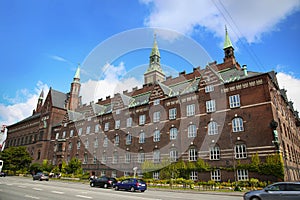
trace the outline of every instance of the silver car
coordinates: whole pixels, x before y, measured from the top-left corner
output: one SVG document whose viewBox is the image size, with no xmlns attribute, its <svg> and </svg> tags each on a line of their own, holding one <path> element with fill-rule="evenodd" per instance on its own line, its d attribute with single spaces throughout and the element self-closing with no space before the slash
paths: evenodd
<svg viewBox="0 0 300 200">
<path fill-rule="evenodd" d="M 300 182 L 278 182 L 268 186 L 261 190 L 250 191 L 245 193 L 244 196 L 244 200 L 300 200 Z"/>
</svg>

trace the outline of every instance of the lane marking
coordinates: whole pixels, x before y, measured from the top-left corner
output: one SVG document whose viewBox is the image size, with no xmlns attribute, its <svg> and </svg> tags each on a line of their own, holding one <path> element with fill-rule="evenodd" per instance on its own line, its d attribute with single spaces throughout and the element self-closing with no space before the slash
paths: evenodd
<svg viewBox="0 0 300 200">
<path fill-rule="evenodd" d="M 22 185 L 17 186 L 20 188 L 26 188 L 26 186 Z"/>
<path fill-rule="evenodd" d="M 93 198 L 89 196 L 77 195 L 75 196 L 77 197 L 89 199 L 91 199 Z"/>
<path fill-rule="evenodd" d="M 25 195 L 25 197 L 35 199 L 40 199 L 40 198 L 35 196 Z"/>
<path fill-rule="evenodd" d="M 53 193 L 60 194 L 64 194 L 64 192 L 60 191 L 50 191 Z"/>
<path fill-rule="evenodd" d="M 33 188 L 31 189 L 39 191 L 43 190 L 44 189 L 38 188 Z"/>
</svg>

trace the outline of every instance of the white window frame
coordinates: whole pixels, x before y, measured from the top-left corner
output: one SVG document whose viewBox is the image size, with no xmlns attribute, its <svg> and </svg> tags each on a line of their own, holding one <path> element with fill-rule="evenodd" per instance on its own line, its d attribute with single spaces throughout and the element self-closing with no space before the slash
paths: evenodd
<svg viewBox="0 0 300 200">
<path fill-rule="evenodd" d="M 221 181 L 221 170 L 220 169 L 216 169 L 212 171 L 211 172 L 211 180 L 216 181 Z"/>
<path fill-rule="evenodd" d="M 209 113 L 217 111 L 216 110 L 216 103 L 215 99 L 211 99 L 213 100 L 206 101 L 206 112 Z"/>
<path fill-rule="evenodd" d="M 113 152 L 113 155 L 112 164 L 117 164 L 118 162 L 119 157 L 118 152 Z"/>
<path fill-rule="evenodd" d="M 104 124 L 104 131 L 108 131 L 109 129 L 109 124 L 111 123 L 107 122 Z"/>
<path fill-rule="evenodd" d="M 130 145 L 132 142 L 132 135 L 131 134 L 127 134 L 126 139 L 126 145 Z"/>
<path fill-rule="evenodd" d="M 59 133 L 57 131 L 55 138 L 56 140 L 59 139 Z"/>
<path fill-rule="evenodd" d="M 193 138 L 197 136 L 197 128 L 195 124 L 190 124 L 188 127 L 188 138 Z"/>
<path fill-rule="evenodd" d="M 87 164 L 88 162 L 88 154 L 86 153 L 85 152 L 84 157 L 83 164 Z"/>
<path fill-rule="evenodd" d="M 191 171 L 190 174 L 190 179 L 194 181 L 198 180 L 198 172 L 196 171 Z"/>
<path fill-rule="evenodd" d="M 92 127 L 88 126 L 86 128 L 86 134 L 90 134 L 90 128 Z"/>
<path fill-rule="evenodd" d="M 100 125 L 98 124 L 96 124 L 95 127 L 95 133 L 98 133 L 100 129 Z"/>
<path fill-rule="evenodd" d="M 98 148 L 99 144 L 97 136 L 94 141 L 94 147 L 95 149 Z"/>
<path fill-rule="evenodd" d="M 208 85 L 206 86 L 205 87 L 205 93 L 209 93 L 214 91 L 214 86 L 212 85 Z"/>
<path fill-rule="evenodd" d="M 119 145 L 120 141 L 120 136 L 118 135 L 116 135 L 114 139 L 114 145 L 117 146 Z"/>
<path fill-rule="evenodd" d="M 243 159 L 247 158 L 247 148 L 245 144 L 236 144 L 234 148 L 235 154 L 235 158 L 238 159 Z"/>
<path fill-rule="evenodd" d="M 173 108 L 169 109 L 169 120 L 171 120 L 176 119 L 177 111 L 177 109 L 176 108 Z"/>
<path fill-rule="evenodd" d="M 210 152 L 210 160 L 220 160 L 220 150 L 219 146 L 213 146 L 215 147 L 211 147 L 209 148 Z"/>
<path fill-rule="evenodd" d="M 153 123 L 159 122 L 160 120 L 160 111 L 157 111 L 153 113 Z"/>
<path fill-rule="evenodd" d="M 145 160 L 145 153 L 143 152 L 139 152 L 138 155 L 138 163 L 143 163 Z"/>
<path fill-rule="evenodd" d="M 160 140 L 160 130 L 155 130 L 153 134 L 153 142 L 159 142 Z"/>
<path fill-rule="evenodd" d="M 244 131 L 243 119 L 240 117 L 235 117 L 232 121 L 232 131 L 235 132 L 239 132 Z"/>
<path fill-rule="evenodd" d="M 81 126 L 78 130 L 78 136 L 81 136 L 82 134 L 82 130 Z"/>
<path fill-rule="evenodd" d="M 140 115 L 139 118 L 139 125 L 144 125 L 146 120 L 146 115 L 144 114 L 142 115 Z"/>
<path fill-rule="evenodd" d="M 70 138 L 74 136 L 74 130 L 72 130 L 74 129 L 70 130 Z"/>
<path fill-rule="evenodd" d="M 106 164 L 107 160 L 107 156 L 106 153 L 104 153 L 102 154 L 102 158 L 101 162 L 104 164 Z"/>
<path fill-rule="evenodd" d="M 89 141 L 86 137 L 85 143 L 85 147 L 86 149 L 89 148 Z"/>
<path fill-rule="evenodd" d="M 125 163 L 128 164 L 131 162 L 131 156 L 130 152 L 126 152 L 125 155 Z"/>
<path fill-rule="evenodd" d="M 154 180 L 159 180 L 159 175 L 160 175 L 159 171 L 155 171 L 155 173 L 154 171 L 152 175 Z"/>
<path fill-rule="evenodd" d="M 64 139 L 66 136 L 66 131 L 63 131 L 62 138 Z"/>
<path fill-rule="evenodd" d="M 198 155 L 196 154 L 198 154 L 196 148 L 190 148 L 189 151 L 189 161 L 197 161 L 197 159 Z"/>
<path fill-rule="evenodd" d="M 128 117 L 130 118 L 127 118 L 126 123 L 126 127 L 131 127 L 132 125 L 132 117 Z"/>
<path fill-rule="evenodd" d="M 154 150 L 153 153 L 153 163 L 160 163 L 160 150 Z"/>
<path fill-rule="evenodd" d="M 79 141 L 77 141 L 77 149 L 80 149 L 81 147 L 81 142 Z"/>
<path fill-rule="evenodd" d="M 153 105 L 159 105 L 160 103 L 160 99 L 156 99 L 153 101 Z"/>
<path fill-rule="evenodd" d="M 120 127 L 121 121 L 119 120 L 115 120 L 115 129 L 120 129 Z"/>
<path fill-rule="evenodd" d="M 178 153 L 177 149 L 173 148 L 172 148 L 169 153 L 171 163 L 172 162 L 177 162 L 178 160 Z"/>
<path fill-rule="evenodd" d="M 189 116 L 194 116 L 195 114 L 195 104 L 188 104 L 186 107 L 186 115 Z"/>
<path fill-rule="evenodd" d="M 243 169 L 238 169 L 236 173 L 237 173 L 238 182 L 239 181 L 248 181 L 249 180 L 248 171 L 249 170 Z"/>
<path fill-rule="evenodd" d="M 208 135 L 214 135 L 218 134 L 218 126 L 217 122 L 213 121 L 211 121 L 210 123 L 209 121 L 208 128 Z"/>
<path fill-rule="evenodd" d="M 139 142 L 140 144 L 145 143 L 145 132 L 141 132 L 139 135 Z"/>
<path fill-rule="evenodd" d="M 108 147 L 108 137 L 106 135 L 103 140 L 103 147 Z"/>
<path fill-rule="evenodd" d="M 122 110 L 118 109 L 116 111 L 116 115 L 119 115 L 121 111 Z"/>
<path fill-rule="evenodd" d="M 73 143 L 71 142 L 69 142 L 68 146 L 68 150 L 72 150 Z"/>
<path fill-rule="evenodd" d="M 229 97 L 229 102 L 230 108 L 234 108 L 239 107 L 241 106 L 240 101 L 240 95 L 238 94 L 230 96 Z"/>
<path fill-rule="evenodd" d="M 117 177 L 117 173 L 116 170 L 113 170 L 111 174 L 113 174 L 111 176 L 112 178 L 116 178 Z"/>
<path fill-rule="evenodd" d="M 178 135 L 178 129 L 176 127 L 172 127 L 170 130 L 170 140 L 176 140 Z"/>
</svg>

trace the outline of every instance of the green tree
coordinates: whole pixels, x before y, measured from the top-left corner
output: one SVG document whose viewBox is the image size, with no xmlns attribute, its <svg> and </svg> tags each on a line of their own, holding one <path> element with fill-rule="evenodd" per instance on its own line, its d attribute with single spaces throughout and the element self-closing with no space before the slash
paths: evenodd
<svg viewBox="0 0 300 200">
<path fill-rule="evenodd" d="M 65 170 L 67 174 L 80 174 L 78 173 L 82 172 L 81 164 L 82 164 L 80 160 L 76 158 L 72 158 L 68 164 L 67 166 L 66 164 Z"/>
<path fill-rule="evenodd" d="M 201 172 L 209 171 L 211 167 L 210 166 L 210 165 L 203 160 L 199 158 L 198 158 L 197 162 L 195 164 L 196 171 Z"/>
<path fill-rule="evenodd" d="M 258 153 L 256 153 L 256 154 L 252 156 L 251 161 L 250 169 L 251 171 L 255 171 L 258 172 L 259 170 L 259 168 L 261 164 L 260 159 L 258 155 Z"/>
<path fill-rule="evenodd" d="M 39 163 L 32 163 L 29 168 L 29 171 L 33 174 L 37 174 L 35 173 L 39 172 L 43 171 L 42 165 Z"/>
<path fill-rule="evenodd" d="M 42 170 L 47 172 L 51 172 L 53 168 L 53 167 L 47 159 L 46 159 L 44 160 L 43 161 L 42 166 Z"/>
<path fill-rule="evenodd" d="M 32 160 L 32 158 L 29 154 L 26 148 L 27 147 L 21 146 L 17 147 L 10 147 L 6 149 L 2 152 L 0 154 L 1 159 L 4 161 L 4 165 L 3 170 L 9 170 L 13 172 L 14 174 L 18 171 L 28 171 Z"/>
</svg>

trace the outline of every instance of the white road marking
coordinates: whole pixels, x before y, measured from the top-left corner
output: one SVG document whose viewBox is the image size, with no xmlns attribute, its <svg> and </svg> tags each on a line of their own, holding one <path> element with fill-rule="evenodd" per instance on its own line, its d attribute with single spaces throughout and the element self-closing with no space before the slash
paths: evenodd
<svg viewBox="0 0 300 200">
<path fill-rule="evenodd" d="M 44 189 L 38 188 L 33 188 L 31 189 L 39 191 L 43 190 Z"/>
<path fill-rule="evenodd" d="M 26 186 L 22 185 L 17 186 L 20 188 L 26 188 Z"/>
<path fill-rule="evenodd" d="M 50 191 L 53 193 L 60 194 L 64 194 L 64 192 L 60 191 Z"/>
<path fill-rule="evenodd" d="M 40 199 L 40 198 L 35 196 L 25 195 L 25 197 L 35 199 Z"/>
<path fill-rule="evenodd" d="M 89 196 L 77 195 L 75 196 L 88 199 L 92 199 L 93 198 Z"/>
</svg>

